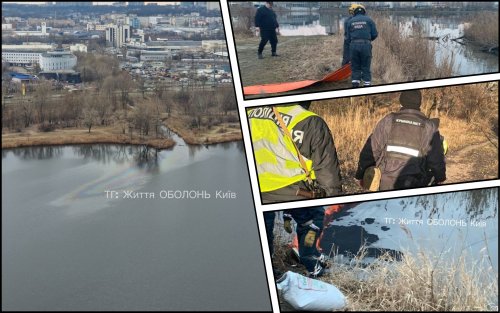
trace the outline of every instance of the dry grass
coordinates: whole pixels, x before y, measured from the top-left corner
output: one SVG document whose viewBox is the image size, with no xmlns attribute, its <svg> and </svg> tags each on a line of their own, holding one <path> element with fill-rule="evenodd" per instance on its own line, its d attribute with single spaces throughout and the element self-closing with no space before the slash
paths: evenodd
<svg viewBox="0 0 500 313">
<path fill-rule="evenodd" d="M 374 77 L 379 77 L 383 83 L 388 83 L 421 80 L 436 78 L 448 77 L 452 76 L 453 57 L 448 58 L 446 63 L 438 64 L 435 60 L 435 47 L 433 42 L 425 38 L 420 26 L 416 24 L 412 26 L 413 30 L 411 36 L 404 34 L 397 25 L 393 24 L 386 17 L 374 15 L 374 19 L 379 33 L 379 38 L 373 42 L 373 51 L 372 70 Z"/>
<path fill-rule="evenodd" d="M 348 263 L 342 262 L 334 262 L 331 267 L 330 273 L 319 279 L 332 284 L 342 291 L 349 301 L 345 311 L 441 311 L 494 310 L 494 302 L 498 297 L 498 274 L 493 268 L 492 262 L 487 248 L 481 249 L 481 254 L 472 256 L 463 251 L 454 258 L 445 257 L 447 251 L 435 252 L 430 248 L 413 253 L 406 251 L 402 251 L 401 260 L 395 260 L 393 256 L 387 253 L 372 261 L 366 259 L 366 247 L 362 247 L 358 253 Z M 290 258 L 290 248 L 286 243 L 291 241 L 291 236 L 283 231 L 282 224 L 278 219 L 275 225 L 275 251 L 273 257 L 273 267 L 283 273 L 294 267 L 293 271 L 306 274 L 305 268 Z M 338 259 L 333 255 L 333 260 Z"/>
<path fill-rule="evenodd" d="M 257 60 L 257 49 L 260 39 L 259 37 L 247 38 L 237 38 L 236 43 L 238 54 L 238 61 L 244 86 L 280 82 L 287 82 L 314 79 L 320 79 L 329 73 L 341 66 L 342 46 L 343 37 L 339 36 L 279 36 L 277 51 L 280 57 L 276 58 L 270 57 L 270 47 L 268 43 L 263 52 L 264 60 Z"/>
<path fill-rule="evenodd" d="M 421 251 L 415 254 L 405 253 L 399 262 L 393 261 L 389 255 L 382 256 L 368 267 L 363 266 L 362 257 L 350 265 L 334 264 L 332 274 L 322 279 L 337 286 L 346 296 L 348 300 L 347 310 L 363 311 L 368 310 L 393 311 L 443 311 L 494 310 L 491 306 L 494 299 L 498 299 L 498 274 L 493 269 L 487 258 L 476 257 L 477 261 L 473 262 L 463 254 L 455 260 L 449 260 Z"/>
<path fill-rule="evenodd" d="M 190 129 L 185 125 L 189 125 L 189 117 L 184 115 L 171 114 L 165 121 L 167 125 L 167 127 L 180 136 L 187 144 L 211 144 L 242 140 L 242 136 L 239 123 L 223 123 L 210 129 L 205 127 L 200 129 Z"/>
<path fill-rule="evenodd" d="M 66 145 L 73 144 L 121 144 L 144 145 L 159 149 L 166 149 L 171 148 L 176 144 L 173 140 L 169 138 L 164 139 L 149 137 L 142 139 L 136 136 L 132 138 L 128 135 L 121 134 L 118 127 L 94 127 L 90 133 L 85 128 L 69 129 L 59 129 L 52 132 L 46 132 L 42 133 L 31 130 L 27 130 L 21 133 L 10 133 L 2 134 L 2 149 L 32 146 Z"/>
<path fill-rule="evenodd" d="M 397 95 L 390 97 L 381 97 L 377 100 L 375 96 L 356 97 L 314 102 L 311 109 L 323 118 L 329 127 L 333 135 L 341 167 L 341 171 L 343 176 L 353 177 L 356 171 L 359 153 L 366 141 L 378 122 L 390 111 L 397 110 L 398 106 L 395 99 Z M 384 106 L 379 105 L 381 101 L 387 101 Z"/>
<path fill-rule="evenodd" d="M 470 18 L 468 27 L 464 28 L 464 34 L 465 38 L 472 41 L 484 46 L 491 47 L 498 47 L 499 35 L 499 28 L 498 11 L 494 12 L 482 12 L 474 15 Z"/>
<path fill-rule="evenodd" d="M 341 66 L 343 43 L 343 34 L 338 34 L 331 36 L 301 36 L 279 37 L 278 52 L 281 56 L 280 58 L 265 58 L 269 53 L 269 46 L 264 51 L 265 60 L 257 60 L 256 52 L 259 38 L 236 34 L 236 43 L 239 66 L 244 86 L 260 84 L 295 81 L 310 79 L 320 79 Z M 443 63 L 438 64 L 435 59 L 435 43 L 425 37 L 419 25 L 412 25 L 413 32 L 410 36 L 403 33 L 398 25 L 390 21 L 386 16 L 373 14 L 373 18 L 377 26 L 379 37 L 373 42 L 372 79 L 372 84 L 382 84 L 439 78 L 453 76 L 453 70 L 454 58 L 451 54 Z M 348 87 L 341 84 L 327 86 L 328 90 Z"/>
<path fill-rule="evenodd" d="M 452 157 L 461 150 L 491 140 L 494 145 L 498 138 L 498 83 L 494 82 L 423 90 L 423 97 L 422 110 L 427 117 L 439 117 L 441 122 L 439 128 L 441 133 L 448 141 L 450 150 L 448 156 Z M 344 186 L 353 187 L 352 180 L 356 170 L 360 152 L 367 139 L 379 121 L 390 112 L 399 111 L 399 92 L 386 94 L 318 101 L 313 103 L 311 109 L 325 120 L 333 135 L 340 163 Z M 498 164 L 498 159 L 490 161 L 491 165 Z M 469 177 L 461 177 L 462 181 Z"/>
</svg>

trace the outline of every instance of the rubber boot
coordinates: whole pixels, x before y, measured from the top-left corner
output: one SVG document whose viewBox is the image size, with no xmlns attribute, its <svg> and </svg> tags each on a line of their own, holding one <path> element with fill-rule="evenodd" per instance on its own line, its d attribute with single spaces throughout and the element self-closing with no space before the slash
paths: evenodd
<svg viewBox="0 0 500 313">
<path fill-rule="evenodd" d="M 259 53 L 258 55 L 258 59 L 264 59 L 264 58 L 262 54 L 263 53 Z"/>
</svg>

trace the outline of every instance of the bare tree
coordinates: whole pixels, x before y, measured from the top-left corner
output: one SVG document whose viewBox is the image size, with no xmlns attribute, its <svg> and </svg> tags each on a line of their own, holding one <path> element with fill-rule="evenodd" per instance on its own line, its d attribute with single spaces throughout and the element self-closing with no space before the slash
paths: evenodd
<svg viewBox="0 0 500 313">
<path fill-rule="evenodd" d="M 42 80 L 38 85 L 35 90 L 34 93 L 34 100 L 37 106 L 38 120 L 39 123 L 43 123 L 45 121 L 46 117 L 46 109 L 49 99 L 49 98 L 52 94 L 52 92 L 51 83 L 45 80 Z"/>
<path fill-rule="evenodd" d="M 134 125 L 136 129 L 138 129 L 141 136 L 148 136 L 152 123 L 152 118 L 154 114 L 154 108 L 150 102 L 146 102 L 138 104 L 135 108 L 134 115 Z"/>
<path fill-rule="evenodd" d="M 25 98 L 21 103 L 21 109 L 25 128 L 28 127 L 33 123 L 34 119 L 34 115 L 35 109 L 33 103 L 29 101 L 25 101 L 27 100 Z"/>
<path fill-rule="evenodd" d="M 129 73 L 127 72 L 122 71 L 116 78 L 116 84 L 117 88 L 120 92 L 121 96 L 121 99 L 122 109 L 125 109 L 125 105 L 129 100 L 129 94 L 130 90 L 134 87 L 134 83 Z"/>
<path fill-rule="evenodd" d="M 113 108 L 113 112 L 115 108 L 116 110 L 117 104 L 117 97 L 116 92 L 118 88 L 118 82 L 115 77 L 111 76 L 107 76 L 102 83 L 101 92 L 105 97 L 108 101 L 104 101 Z"/>
<path fill-rule="evenodd" d="M 91 130 L 91 127 L 95 125 L 98 119 L 98 113 L 93 104 L 91 103 L 86 103 L 84 107 L 83 108 L 83 122 L 86 127 L 88 127 L 88 131 L 90 134 Z"/>
<path fill-rule="evenodd" d="M 223 88 L 219 88 L 217 94 L 217 100 L 219 108 L 223 111 L 225 115 L 227 115 L 229 111 L 237 110 L 237 105 L 233 89 L 224 87 Z"/>
</svg>

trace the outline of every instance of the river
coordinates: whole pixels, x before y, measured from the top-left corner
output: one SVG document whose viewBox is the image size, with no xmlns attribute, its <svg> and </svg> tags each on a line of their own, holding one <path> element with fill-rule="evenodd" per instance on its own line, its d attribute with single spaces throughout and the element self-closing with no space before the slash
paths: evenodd
<svg viewBox="0 0 500 313">
<path fill-rule="evenodd" d="M 498 188 L 476 190 L 373 201 L 351 204 L 335 215 L 334 219 L 326 229 L 321 244 L 325 252 L 334 250 L 340 255 L 347 256 L 356 254 L 363 243 L 366 243 L 367 261 L 387 251 L 397 257 L 406 254 L 432 256 L 442 264 L 455 263 L 460 257 L 464 257 L 472 268 L 490 268 L 498 276 Z"/>
<path fill-rule="evenodd" d="M 190 146 L 182 143 L 169 150 L 156 152 L 135 146 L 91 145 L 22 148 L 2 151 L 2 308 L 6 310 L 271 310 L 270 301 L 242 141 L 208 146 Z M 164 192 L 185 191 L 207 192 L 211 198 L 164 199 L 159 196 Z M 216 198 L 217 191 L 234 197 Z"/>
<path fill-rule="evenodd" d="M 462 36 L 466 17 L 464 14 L 459 14 L 442 16 L 425 14 L 413 15 L 409 14 L 401 15 L 388 14 L 385 18 L 389 18 L 391 21 L 399 26 L 401 32 L 411 34 L 411 31 L 415 25 L 419 25 L 426 37 L 439 37 L 439 40 L 434 40 L 436 54 L 435 58 L 438 63 L 453 58 L 454 61 L 453 68 L 454 75 L 468 75 L 498 72 L 498 56 L 490 53 L 481 52 L 478 47 L 467 45 L 463 45 L 450 39 L 458 38 Z M 285 13 L 281 13 L 278 18 L 280 25 L 280 31 L 283 36 L 301 36 L 314 35 L 343 34 L 343 26 L 347 12 L 338 13 L 340 11 L 325 10 L 323 11 L 293 11 Z"/>
</svg>

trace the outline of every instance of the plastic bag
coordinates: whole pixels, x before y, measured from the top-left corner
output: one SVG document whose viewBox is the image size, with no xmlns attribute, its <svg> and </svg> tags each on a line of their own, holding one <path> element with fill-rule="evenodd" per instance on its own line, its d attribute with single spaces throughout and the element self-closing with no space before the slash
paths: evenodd
<svg viewBox="0 0 500 313">
<path fill-rule="evenodd" d="M 320 311 L 342 310 L 347 304 L 345 296 L 333 285 L 292 272 L 288 270 L 277 282 L 277 287 L 284 301 L 290 304 L 295 310 Z"/>
</svg>

